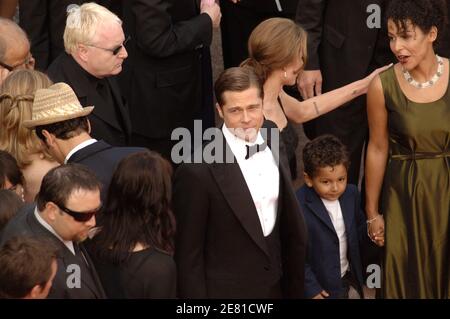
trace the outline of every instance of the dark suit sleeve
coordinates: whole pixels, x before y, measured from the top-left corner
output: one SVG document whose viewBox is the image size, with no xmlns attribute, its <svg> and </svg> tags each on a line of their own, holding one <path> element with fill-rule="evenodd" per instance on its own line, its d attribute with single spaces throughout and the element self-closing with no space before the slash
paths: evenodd
<svg viewBox="0 0 450 319">
<path fill-rule="evenodd" d="M 296 18 L 296 22 L 306 30 L 308 34 L 307 48 L 308 54 L 307 63 L 305 67 L 306 70 L 315 70 L 320 69 L 320 64 L 318 50 L 321 41 L 323 25 L 324 21 L 323 20 L 327 0 L 299 0 L 297 8 Z"/>
<path fill-rule="evenodd" d="M 19 0 L 19 6 L 20 26 L 27 34 L 31 43 L 31 52 L 36 62 L 36 69 L 43 70 L 47 68 L 49 61 L 50 42 L 48 30 L 47 1 L 41 0 Z"/>
<path fill-rule="evenodd" d="M 188 20 L 174 23 L 168 11 L 170 5 L 167 1 L 155 0 L 137 0 L 132 2 L 132 12 L 136 19 L 136 41 L 138 46 L 148 55 L 157 58 L 171 56 L 175 54 L 195 49 L 198 45 L 203 45 L 210 46 L 212 38 L 212 22 L 210 18 L 207 14 L 200 14 Z"/>
<path fill-rule="evenodd" d="M 177 221 L 177 231 L 175 251 L 175 259 L 177 264 L 178 280 L 178 297 L 183 298 L 208 298 L 205 275 L 204 257 L 205 237 L 207 230 L 207 223 L 209 206 L 208 193 L 205 184 L 198 175 L 193 168 L 194 165 L 183 165 L 179 167 L 176 173 L 174 181 L 173 206 Z"/>
<path fill-rule="evenodd" d="M 307 261 L 305 264 L 305 298 L 309 299 L 312 298 L 321 292 L 323 289 L 317 280 L 315 275 L 311 267 Z"/>
</svg>

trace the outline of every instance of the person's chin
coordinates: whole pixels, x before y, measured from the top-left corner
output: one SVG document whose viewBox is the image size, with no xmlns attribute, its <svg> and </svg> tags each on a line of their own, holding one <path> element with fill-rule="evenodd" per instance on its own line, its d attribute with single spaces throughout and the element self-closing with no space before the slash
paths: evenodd
<svg viewBox="0 0 450 319">
<path fill-rule="evenodd" d="M 338 200 L 341 195 L 340 194 L 338 195 L 327 195 L 322 198 L 324 198 L 329 201 L 333 201 Z"/>
<path fill-rule="evenodd" d="M 87 231 L 79 234 L 78 235 L 76 238 L 76 242 L 80 242 L 78 243 L 85 241 L 88 237 L 88 233 Z"/>
<path fill-rule="evenodd" d="M 117 65 L 111 73 L 111 75 L 119 75 L 117 74 L 121 73 L 122 69 L 122 65 L 118 65 L 118 67 Z"/>
</svg>

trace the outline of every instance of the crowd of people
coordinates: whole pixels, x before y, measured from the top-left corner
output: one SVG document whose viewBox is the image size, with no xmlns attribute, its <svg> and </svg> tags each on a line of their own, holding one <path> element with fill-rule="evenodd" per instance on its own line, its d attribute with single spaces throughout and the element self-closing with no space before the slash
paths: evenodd
<svg viewBox="0 0 450 319">
<path fill-rule="evenodd" d="M 48 1 L 0 1 L 0 80 L 0 298 L 189 298 L 272 299 L 287 298 L 341 299 L 366 297 L 366 265 L 380 265 L 378 298 L 450 298 L 450 57 L 448 7 L 445 0 L 326 1 L 168 0 L 96 1 Z M 203 130 L 216 127 L 208 140 L 191 141 L 196 161 L 172 162 L 173 130 L 183 128 L 194 134 L 195 121 L 201 120 Z M 209 48 L 214 28 L 221 26 L 225 69 L 213 83 Z M 295 126 L 302 123 L 309 140 L 302 151 L 303 172 L 297 167 L 299 138 Z M 297 190 L 292 182 L 302 176 L 305 183 Z M 19 25 L 11 19 L 19 2 Z M 380 22 L 377 28 L 370 25 L 370 18 Z M 338 10 L 346 13 L 348 19 L 339 18 Z"/>
</svg>

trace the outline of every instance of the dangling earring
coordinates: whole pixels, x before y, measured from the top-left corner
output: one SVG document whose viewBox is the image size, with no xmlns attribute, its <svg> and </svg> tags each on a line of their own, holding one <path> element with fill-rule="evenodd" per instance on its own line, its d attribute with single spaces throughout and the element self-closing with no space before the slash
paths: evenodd
<svg viewBox="0 0 450 319">
<path fill-rule="evenodd" d="M 284 78 L 287 78 L 287 73 L 288 72 L 284 71 Z"/>
</svg>

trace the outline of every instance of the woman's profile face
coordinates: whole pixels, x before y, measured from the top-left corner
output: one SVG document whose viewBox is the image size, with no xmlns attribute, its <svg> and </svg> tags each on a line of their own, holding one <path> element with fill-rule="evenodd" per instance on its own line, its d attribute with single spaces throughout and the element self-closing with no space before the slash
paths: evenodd
<svg viewBox="0 0 450 319">
<path fill-rule="evenodd" d="M 433 43 L 437 35 L 435 26 L 429 33 L 424 33 L 419 27 L 415 25 L 409 20 L 406 23 L 405 29 L 399 28 L 393 20 L 389 19 L 388 22 L 388 33 L 391 51 L 392 51 L 398 60 L 405 69 L 410 70 L 414 69 L 425 57 L 430 50 L 433 50 Z"/>
<path fill-rule="evenodd" d="M 304 66 L 302 56 L 298 54 L 298 57 L 293 61 L 283 68 L 283 72 L 284 71 L 282 75 L 284 80 L 283 83 L 285 85 L 294 85 L 296 84 L 296 80 L 298 76 L 303 69 Z"/>
</svg>

